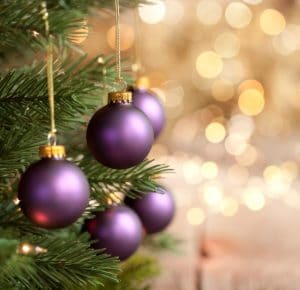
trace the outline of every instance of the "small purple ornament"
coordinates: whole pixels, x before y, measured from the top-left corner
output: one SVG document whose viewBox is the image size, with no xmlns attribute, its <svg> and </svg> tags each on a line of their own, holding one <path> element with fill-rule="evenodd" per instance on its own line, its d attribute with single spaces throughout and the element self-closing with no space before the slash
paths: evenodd
<svg viewBox="0 0 300 290">
<path fill-rule="evenodd" d="M 144 113 L 148 118 L 149 119 L 154 131 L 154 137 L 157 138 L 164 126 L 165 122 L 165 112 L 163 107 L 158 98 L 152 93 L 148 90 L 139 88 L 135 88 L 133 92 L 133 104 Z"/>
<path fill-rule="evenodd" d="M 129 102 L 110 102 L 110 103 L 96 112 L 91 119 L 88 125 L 86 137 L 88 146 L 95 159 L 104 165 L 111 168 L 118 169 L 126 169 L 141 163 L 146 157 L 150 150 L 153 143 L 153 130 L 150 123 L 145 114 L 136 108 Z M 127 94 L 127 92 L 119 94 Z"/>
<path fill-rule="evenodd" d="M 85 230 L 90 233 L 92 239 L 97 240 L 93 245 L 94 248 L 99 249 L 105 249 L 108 254 L 119 257 L 123 261 L 133 254 L 138 248 L 142 239 L 142 225 L 138 217 L 134 211 L 127 207 L 122 205 L 116 205 L 102 212 L 98 212 L 94 218 L 86 221 L 84 227 Z"/>
<path fill-rule="evenodd" d="M 150 192 L 144 196 L 140 199 L 131 199 L 127 197 L 124 202 L 135 211 L 141 220 L 145 230 L 148 234 L 152 234 L 157 233 L 162 231 L 169 225 L 173 218 L 175 213 L 175 203 L 173 197 L 170 192 L 162 188 L 161 188 L 156 192 Z"/>
<path fill-rule="evenodd" d="M 56 229 L 65 227 L 75 222 L 82 214 L 88 204 L 89 198 L 89 184 L 83 172 L 75 165 L 62 158 L 55 159 L 53 158 L 43 158 L 30 166 L 22 176 L 18 188 L 18 197 L 20 200 L 20 205 L 23 212 L 32 222 L 41 227 L 49 229 Z"/>
</svg>

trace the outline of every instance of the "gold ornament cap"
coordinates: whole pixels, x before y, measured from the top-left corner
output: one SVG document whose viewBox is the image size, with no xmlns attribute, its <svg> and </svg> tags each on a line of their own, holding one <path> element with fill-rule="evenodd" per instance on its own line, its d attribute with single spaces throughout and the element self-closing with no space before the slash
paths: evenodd
<svg viewBox="0 0 300 290">
<path fill-rule="evenodd" d="M 124 91 L 126 92 L 110 92 L 108 95 L 108 102 L 111 103 L 131 103 L 132 101 L 132 92 L 128 91 Z"/>
<path fill-rule="evenodd" d="M 39 149 L 39 154 L 41 158 L 57 158 L 61 159 L 66 157 L 66 153 L 65 148 L 63 145 L 41 145 Z"/>
</svg>

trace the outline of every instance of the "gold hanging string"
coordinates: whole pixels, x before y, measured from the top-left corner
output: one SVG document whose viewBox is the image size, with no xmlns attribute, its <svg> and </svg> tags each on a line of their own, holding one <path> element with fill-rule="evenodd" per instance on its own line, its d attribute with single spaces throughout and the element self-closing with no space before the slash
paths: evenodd
<svg viewBox="0 0 300 290">
<path fill-rule="evenodd" d="M 46 1 L 45 1 L 41 3 L 42 7 L 42 12 L 41 10 L 42 15 L 45 25 L 45 30 L 48 43 L 47 52 L 47 78 L 48 94 L 50 113 L 50 131 L 48 135 L 48 139 L 49 145 L 56 145 L 56 134 L 57 132 L 55 122 L 55 114 L 54 95 L 54 91 L 53 70 L 53 46 L 51 37 L 50 32 L 47 5 Z"/>
<path fill-rule="evenodd" d="M 135 41 L 135 54 L 134 67 L 134 71 L 136 75 L 136 79 L 137 78 L 139 77 L 141 72 L 142 72 L 141 50 L 141 32 L 139 24 L 139 18 L 138 7 L 134 8 L 134 22 L 135 36 L 136 34 Z"/>
<path fill-rule="evenodd" d="M 120 23 L 120 9 L 119 0 L 115 0 L 115 46 L 116 56 L 115 54 L 116 61 L 116 82 L 121 85 L 122 85 L 124 91 L 126 88 L 126 83 L 123 79 L 122 77 L 121 64 L 121 42 Z"/>
</svg>

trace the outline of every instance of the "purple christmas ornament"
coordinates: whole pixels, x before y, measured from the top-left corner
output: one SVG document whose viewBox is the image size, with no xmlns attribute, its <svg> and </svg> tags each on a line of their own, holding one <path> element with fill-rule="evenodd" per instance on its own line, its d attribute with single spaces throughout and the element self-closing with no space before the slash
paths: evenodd
<svg viewBox="0 0 300 290">
<path fill-rule="evenodd" d="M 140 199 L 131 199 L 127 197 L 124 202 L 135 211 L 139 217 L 143 225 L 145 230 L 148 234 L 152 234 L 160 232 L 166 228 L 169 225 L 173 218 L 175 213 L 175 203 L 173 197 L 170 192 L 164 189 L 160 188 L 158 192 L 150 192 L 144 196 Z"/>
<path fill-rule="evenodd" d="M 163 107 L 158 98 L 152 93 L 148 90 L 144 89 L 138 89 L 138 88 L 133 90 L 133 104 L 144 113 L 148 118 L 149 119 L 154 131 L 154 134 L 155 138 L 159 135 L 164 126 L 165 122 L 165 112 Z"/>
<path fill-rule="evenodd" d="M 99 249 L 105 248 L 107 253 L 113 256 L 117 256 L 121 260 L 125 260 L 137 250 L 142 240 L 142 225 L 136 213 L 126 206 L 120 205 L 116 205 L 102 212 L 98 212 L 94 218 L 86 221 L 84 227 L 85 230 L 90 233 L 92 239 L 97 240 L 93 245 L 94 248 Z"/>
<path fill-rule="evenodd" d="M 41 227 L 49 229 L 56 229 L 68 226 L 75 222 L 82 214 L 88 204 L 89 196 L 89 184 L 83 172 L 75 165 L 62 158 L 44 158 L 31 165 L 22 176 L 18 188 L 18 197 L 20 200 L 20 205 L 23 212 L 32 222 Z M 54 146 L 58 148 L 63 146 Z"/>
<path fill-rule="evenodd" d="M 145 114 L 136 108 L 128 100 L 128 102 L 123 99 L 119 100 L 110 100 L 110 103 L 96 112 L 89 122 L 87 130 L 87 143 L 90 150 L 96 160 L 108 167 L 118 169 L 125 169 L 137 165 L 145 159 L 151 148 L 153 141 L 153 130 L 150 123 Z M 131 97 L 131 92 L 125 92 L 123 93 L 110 93 L 113 97 L 118 94 Z"/>
</svg>

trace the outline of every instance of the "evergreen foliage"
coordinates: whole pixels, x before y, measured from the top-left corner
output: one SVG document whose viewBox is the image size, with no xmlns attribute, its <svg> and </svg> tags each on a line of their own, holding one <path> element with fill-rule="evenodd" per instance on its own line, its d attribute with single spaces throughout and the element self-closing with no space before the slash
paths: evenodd
<svg viewBox="0 0 300 290">
<path fill-rule="evenodd" d="M 0 289 L 75 289 L 139 290 L 146 289 L 145 279 L 151 278 L 159 272 L 156 263 L 152 258 L 136 256 L 121 265 L 117 259 L 109 256 L 102 251 L 96 251 L 90 247 L 89 237 L 81 233 L 82 219 L 66 229 L 50 231 L 39 228 L 34 225 L 23 216 L 16 201 L 18 181 L 27 166 L 38 159 L 38 147 L 45 143 L 49 129 L 49 115 L 45 61 L 33 61 L 37 55 L 44 56 L 47 43 L 44 25 L 41 14 L 41 0 L 3 0 L 0 4 L 0 172 Z M 107 92 L 113 87 L 114 73 L 114 56 L 100 56 L 88 61 L 86 56 L 70 40 L 73 36 L 81 33 L 79 29 L 85 27 L 85 21 L 92 9 L 112 9 L 115 1 L 107 0 L 48 0 L 50 28 L 56 55 L 54 73 L 56 117 L 60 143 L 67 145 L 68 158 L 80 166 L 89 179 L 92 191 L 91 199 L 97 202 L 88 208 L 84 216 L 91 215 L 95 209 L 105 209 L 110 193 L 121 192 L 134 198 L 158 187 L 157 177 L 171 170 L 165 165 L 158 165 L 153 161 L 146 161 L 135 167 L 125 170 L 115 170 L 107 168 L 94 161 L 87 151 L 85 144 L 85 130 L 88 119 L 98 107 L 104 104 Z M 122 8 L 129 8 L 149 1 L 120 0 Z M 23 243 L 30 245 L 31 250 L 28 254 L 21 251 Z"/>
</svg>

